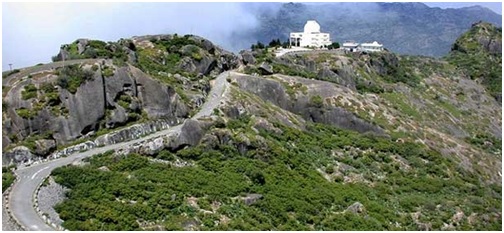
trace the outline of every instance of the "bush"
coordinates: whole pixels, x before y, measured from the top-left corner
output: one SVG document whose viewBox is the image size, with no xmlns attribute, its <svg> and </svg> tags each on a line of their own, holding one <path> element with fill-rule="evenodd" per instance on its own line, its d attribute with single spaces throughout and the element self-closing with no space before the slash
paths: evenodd
<svg viewBox="0 0 504 233">
<path fill-rule="evenodd" d="M 102 71 L 102 75 L 105 77 L 110 77 L 114 75 L 114 69 L 113 67 L 105 66 L 103 70 Z"/>
<path fill-rule="evenodd" d="M 3 73 L 3 77 L 1 78 L 5 78 L 13 74 L 20 72 L 20 70 L 19 69 L 15 69 L 11 71 L 4 74 Z"/>
<path fill-rule="evenodd" d="M 70 65 L 62 68 L 59 72 L 59 76 L 57 82 L 57 86 L 58 84 L 61 88 L 66 89 L 73 94 L 75 94 L 78 88 L 85 82 L 93 78 L 93 72 L 88 70 L 84 70 L 78 65 Z"/>
<path fill-rule="evenodd" d="M 13 172 L 11 171 L 6 167 L 2 167 L 2 192 L 5 192 L 6 189 L 11 186 L 15 179 Z"/>
<path fill-rule="evenodd" d="M 35 115 L 36 117 L 36 112 L 29 109 L 24 108 L 20 108 L 15 110 L 18 116 L 19 116 L 26 119 L 30 119 L 34 117 Z"/>
<path fill-rule="evenodd" d="M 310 98 L 310 105 L 317 108 L 322 108 L 323 106 L 323 98 L 319 95 L 315 95 Z"/>
<path fill-rule="evenodd" d="M 330 45 L 326 47 L 329 49 L 336 49 L 340 48 L 340 44 L 338 42 L 334 42 Z"/>
<path fill-rule="evenodd" d="M 35 85 L 30 83 L 30 84 L 24 86 L 24 88 L 21 93 L 22 98 L 23 100 L 27 100 L 32 98 L 36 98 L 37 96 L 37 89 Z"/>
</svg>

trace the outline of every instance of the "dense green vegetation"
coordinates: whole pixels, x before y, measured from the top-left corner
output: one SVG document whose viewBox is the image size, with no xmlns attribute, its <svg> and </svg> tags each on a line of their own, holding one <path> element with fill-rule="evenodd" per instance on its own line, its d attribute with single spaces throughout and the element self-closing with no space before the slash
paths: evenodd
<svg viewBox="0 0 504 233">
<path fill-rule="evenodd" d="M 79 55 L 78 46 L 79 41 L 78 40 L 70 44 L 64 45 L 60 48 L 68 52 L 68 60 L 78 59 L 99 58 L 106 58 L 124 62 L 127 61 L 127 54 L 124 49 L 122 44 L 126 44 L 128 48 L 134 50 L 134 46 L 129 46 L 131 45 L 130 41 L 123 40 L 118 43 L 110 42 L 105 42 L 97 40 L 88 40 L 87 44 L 83 52 Z M 60 61 L 63 59 L 60 55 L 57 55 L 52 57 L 53 62 Z"/>
<path fill-rule="evenodd" d="M 357 133 L 317 124 L 308 126 L 306 131 L 300 131 L 277 124 L 273 124 L 282 130 L 283 134 L 275 134 L 261 130 L 258 135 L 265 140 L 252 140 L 246 151 L 240 150 L 240 137 L 231 136 L 235 144 L 219 144 L 211 148 L 204 144 L 175 152 L 162 151 L 157 157 L 171 161 L 178 159 L 194 161 L 197 166 L 177 167 L 167 164 L 149 162 L 147 157 L 135 154 L 115 157 L 111 152 L 89 158 L 90 165 L 82 167 L 63 167 L 54 170 L 52 174 L 57 182 L 69 187 L 68 199 L 56 207 L 66 227 L 71 230 L 136 230 L 140 228 L 136 220 L 158 224 L 168 230 L 181 230 L 192 222 L 202 230 L 420 230 L 410 214 L 417 211 L 421 213 L 418 221 L 432 223 L 432 229 L 439 229 L 450 220 L 459 207 L 467 216 L 473 213 L 490 216 L 494 213 L 499 213 L 501 206 L 501 186 L 482 184 L 478 178 L 457 166 L 455 162 L 448 159 L 422 145 L 411 142 L 396 143 L 389 139 Z M 480 218 L 471 225 L 465 220 L 455 225 L 455 229 L 501 230 L 501 219 L 496 217 Z M 252 117 L 244 116 L 218 125 L 234 132 L 249 135 L 255 134 L 250 128 Z M 233 197 L 245 196 L 250 193 L 262 194 L 263 198 L 248 206 Z M 361 202 L 366 210 L 362 213 L 345 212 L 346 208 L 356 202 Z M 364 182 L 342 182 L 361 173 Z M 186 200 L 190 197 L 195 197 L 200 208 L 190 205 Z M 342 171 L 337 165 L 344 163 L 349 167 Z M 399 163 L 395 155 L 399 155 L 405 160 Z M 325 174 L 326 179 L 317 169 L 334 174 Z M 111 171 L 97 170 L 104 165 Z M 218 202 L 220 207 L 210 208 Z M 222 221 L 224 215 L 229 221 Z"/>
<path fill-rule="evenodd" d="M 153 39 L 150 41 L 154 44 L 154 48 L 141 48 L 137 49 L 138 61 L 138 67 L 145 72 L 152 75 L 156 78 L 160 75 L 154 75 L 160 72 L 171 73 L 181 73 L 187 76 L 193 76 L 195 75 L 184 72 L 179 69 L 178 65 L 183 56 L 189 56 L 195 60 L 198 61 L 202 59 L 199 49 L 199 44 L 195 41 L 191 39 L 191 35 L 185 35 L 181 37 L 175 34 L 169 39 Z M 188 51 L 180 51 L 184 46 L 188 46 Z M 167 77 L 165 77 L 160 80 L 167 79 Z M 175 82 L 172 80 L 168 82 Z"/>
<path fill-rule="evenodd" d="M 5 192 L 6 189 L 11 186 L 15 179 L 13 172 L 9 169 L 12 167 L 2 167 L 2 192 Z"/>
<path fill-rule="evenodd" d="M 57 83 L 61 88 L 66 89 L 70 92 L 74 94 L 75 94 L 78 88 L 85 82 L 93 78 L 94 73 L 92 71 L 83 69 L 78 65 L 71 65 L 63 67 L 59 71 L 59 73 Z"/>
<path fill-rule="evenodd" d="M 3 79 L 13 74 L 18 73 L 21 71 L 18 69 L 14 69 L 14 70 L 7 72 L 5 72 L 2 76 Z"/>
<path fill-rule="evenodd" d="M 27 100 L 32 98 L 36 98 L 37 96 L 37 89 L 35 85 L 31 83 L 29 84 L 24 86 L 24 88 L 21 93 L 21 96 L 23 100 Z"/>
</svg>

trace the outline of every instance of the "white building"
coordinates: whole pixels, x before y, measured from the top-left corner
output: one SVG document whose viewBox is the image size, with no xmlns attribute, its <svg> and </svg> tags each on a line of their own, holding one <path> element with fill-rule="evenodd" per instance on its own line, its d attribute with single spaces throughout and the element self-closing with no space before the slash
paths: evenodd
<svg viewBox="0 0 504 233">
<path fill-rule="evenodd" d="M 354 41 L 346 41 L 342 44 L 342 48 L 345 50 L 353 52 L 358 50 L 359 43 L 357 43 Z"/>
<path fill-rule="evenodd" d="M 372 43 L 361 43 L 359 46 L 359 50 L 369 52 L 376 52 L 383 51 L 383 44 L 379 44 L 379 43 L 375 41 Z"/>
<path fill-rule="evenodd" d="M 329 33 L 320 33 L 320 25 L 314 20 L 308 20 L 304 27 L 304 32 L 290 32 L 289 42 L 291 46 L 296 47 L 313 47 L 318 48 L 325 47 L 331 44 L 330 37 Z"/>
</svg>

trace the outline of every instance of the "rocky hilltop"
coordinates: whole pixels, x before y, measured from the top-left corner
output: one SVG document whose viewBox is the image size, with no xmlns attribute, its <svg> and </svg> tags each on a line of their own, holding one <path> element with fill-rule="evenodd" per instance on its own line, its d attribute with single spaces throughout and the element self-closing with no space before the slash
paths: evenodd
<svg viewBox="0 0 504 233">
<path fill-rule="evenodd" d="M 382 3 L 362 2 L 355 3 L 348 2 L 322 3 L 317 4 L 299 3 L 280 3 L 273 7 L 250 7 L 255 10 L 254 14 L 259 22 L 259 26 L 250 31 L 238 34 L 236 40 L 246 40 L 250 38 L 255 38 L 263 43 L 267 43 L 273 38 L 279 38 L 283 41 L 287 41 L 290 32 L 302 31 L 307 20 L 315 19 L 320 23 L 322 32 L 331 33 L 331 39 L 341 43 L 347 40 L 354 40 L 362 43 L 377 41 L 395 53 L 413 55 L 421 55 L 439 57 L 445 56 L 450 50 L 451 46 L 456 39 L 470 28 L 473 23 L 482 20 L 501 27 L 502 16 L 486 8 L 478 6 L 455 9 L 443 9 L 436 7 L 429 7 L 423 3 L 405 2 Z"/>
<path fill-rule="evenodd" d="M 445 58 L 399 55 L 388 51 L 371 53 L 330 50 L 307 53 L 292 53 L 276 58 L 273 47 L 257 48 L 234 55 L 197 36 L 162 35 L 138 37 L 107 43 L 90 40 L 78 40 L 62 47 L 54 63 L 27 68 L 4 77 L 4 140 L 9 144 L 2 160 L 9 162 L 24 162 L 23 151 L 43 156 L 55 148 L 96 137 L 133 123 L 153 124 L 160 121 L 170 125 L 181 124 L 176 131 L 147 139 L 120 149 L 93 156 L 76 165 L 57 168 L 52 173 L 55 182 L 69 189 L 66 200 L 54 207 L 67 230 L 407 230 L 501 230 L 502 108 L 494 88 L 487 80 L 502 79 L 493 71 L 501 69 L 496 62 L 489 66 L 467 66 L 463 59 L 498 61 L 501 42 L 500 30 L 487 23 L 477 23 L 453 45 L 453 52 Z M 199 117 L 200 107 L 208 95 L 219 100 L 209 117 Z M 217 87 L 222 92 L 210 94 Z"/>
<path fill-rule="evenodd" d="M 238 66 L 238 58 L 214 45 L 208 40 L 194 36 L 161 35 L 138 37 L 111 43 L 93 40 L 80 39 L 71 44 L 63 45 L 59 53 L 53 57 L 54 63 L 14 71 L 3 78 L 3 149 L 7 150 L 17 145 L 23 145 L 14 151 L 20 151 L 2 159 L 6 164 L 16 157 L 17 162 L 30 158 L 28 150 L 39 156 L 45 156 L 58 147 L 104 134 L 112 129 L 134 123 L 156 120 L 162 120 L 170 125 L 175 125 L 187 118 L 201 105 L 210 88 L 210 80 L 221 72 Z"/>
</svg>

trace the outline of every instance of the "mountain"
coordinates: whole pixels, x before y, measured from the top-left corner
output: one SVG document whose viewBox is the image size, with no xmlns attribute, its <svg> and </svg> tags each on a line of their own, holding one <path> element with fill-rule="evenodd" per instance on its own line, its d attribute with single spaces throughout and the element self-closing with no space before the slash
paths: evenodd
<svg viewBox="0 0 504 233">
<path fill-rule="evenodd" d="M 253 31 L 245 33 L 241 38 L 255 38 L 266 44 L 273 39 L 279 38 L 283 41 L 287 40 L 290 32 L 302 31 L 307 20 L 316 19 L 321 26 L 321 31 L 330 33 L 333 41 L 343 42 L 347 40 L 354 40 L 360 42 L 367 42 L 378 41 L 391 51 L 401 54 L 421 55 L 439 57 L 446 55 L 450 50 L 453 41 L 470 28 L 473 23 L 482 20 L 501 27 L 501 16 L 486 8 L 477 6 L 452 9 L 431 8 L 422 3 L 334 3 L 318 4 L 286 3 L 278 6 L 278 11 L 273 11 L 269 9 L 256 11 L 259 26 Z"/>
<path fill-rule="evenodd" d="M 232 54 L 199 36 L 157 35 L 135 37 L 112 42 L 80 39 L 61 47 L 53 63 L 30 67 L 3 76 L 3 147 L 3 164 L 21 165 L 46 158 L 50 161 L 29 167 L 43 169 L 62 161 L 57 159 L 65 156 L 77 160 L 75 153 L 86 150 L 90 157 L 54 169 L 42 188 L 49 198 L 38 195 L 38 205 L 47 218 L 70 230 L 502 230 L 502 107 L 484 81 L 498 79 L 477 66 L 472 69 L 460 60 L 466 56 L 473 62 L 494 61 L 501 38 L 498 30 L 487 23 L 478 23 L 456 41 L 451 54 L 443 59 L 420 56 L 402 55 L 388 51 L 374 53 L 331 50 L 291 53 L 277 57 L 273 51 L 279 48 L 254 46 L 254 50 Z M 37 174 L 17 177 L 18 185 L 29 184 Z M 122 146 L 108 151 L 101 146 Z M 5 171 L 6 183 L 14 180 Z M 411 4 L 412 9 L 423 5 Z"/>
</svg>

